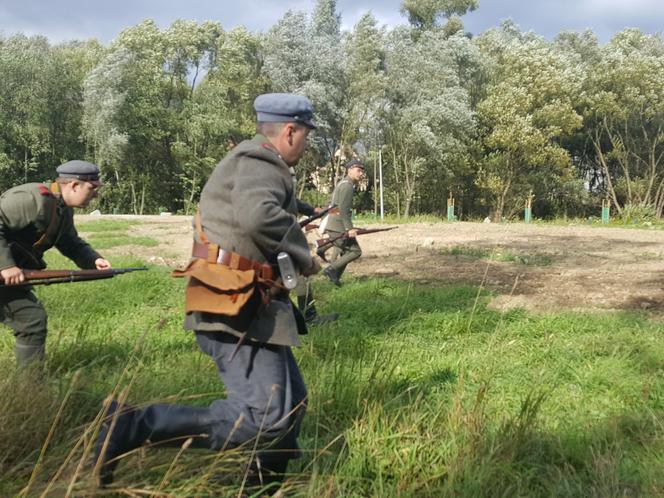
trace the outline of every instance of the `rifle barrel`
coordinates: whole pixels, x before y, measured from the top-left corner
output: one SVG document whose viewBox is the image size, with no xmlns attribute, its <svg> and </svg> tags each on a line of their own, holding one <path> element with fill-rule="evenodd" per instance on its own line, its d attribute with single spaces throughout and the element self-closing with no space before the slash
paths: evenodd
<svg viewBox="0 0 664 498">
<path fill-rule="evenodd" d="M 132 268 L 123 268 L 103 270 L 89 269 L 91 270 L 24 270 L 25 281 L 20 284 L 15 284 L 12 286 L 43 285 L 48 285 L 56 283 L 60 283 L 84 281 L 112 278 L 116 275 L 137 271 L 147 270 L 147 267 L 136 267 Z M 5 286 L 4 281 L 0 276 L 0 286 Z"/>
</svg>

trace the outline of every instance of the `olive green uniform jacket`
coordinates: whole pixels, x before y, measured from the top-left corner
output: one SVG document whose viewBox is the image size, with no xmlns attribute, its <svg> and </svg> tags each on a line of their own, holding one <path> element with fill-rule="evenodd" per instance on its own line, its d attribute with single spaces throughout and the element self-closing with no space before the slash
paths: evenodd
<svg viewBox="0 0 664 498">
<path fill-rule="evenodd" d="M 35 183 L 29 183 L 12 188 L 0 195 L 0 270 L 15 266 L 28 269 L 42 269 L 46 266 L 42 258 L 45 251 L 54 246 L 65 256 L 73 260 L 80 268 L 95 269 L 95 260 L 102 257 L 92 247 L 79 237 L 73 222 L 73 209 L 65 205 L 60 195 L 53 194 L 46 185 Z"/>
<path fill-rule="evenodd" d="M 352 217 L 353 196 L 355 188 L 351 179 L 348 176 L 338 183 L 333 192 L 331 201 L 331 205 L 336 205 L 339 210 L 339 214 L 331 214 L 328 219 L 326 224 L 325 231 L 338 232 L 344 232 L 353 228 Z"/>
<path fill-rule="evenodd" d="M 297 201 L 289 168 L 265 137 L 258 135 L 252 139 L 244 141 L 235 147 L 216 167 L 203 189 L 199 205 L 203 230 L 210 242 L 218 244 L 222 249 L 235 252 L 246 258 L 259 262 L 275 265 L 278 253 L 284 251 L 290 255 L 295 265 L 301 270 L 309 270 L 313 264 L 306 238 L 297 220 Z M 203 312 L 192 312 L 187 314 L 184 325 L 186 329 L 200 331 L 224 331 L 242 337 L 246 327 L 246 338 L 259 342 L 289 346 L 299 345 L 296 321 L 290 300 L 284 297 L 272 300 L 268 306 L 260 308 L 248 325 L 236 323 L 227 316 Z"/>
</svg>

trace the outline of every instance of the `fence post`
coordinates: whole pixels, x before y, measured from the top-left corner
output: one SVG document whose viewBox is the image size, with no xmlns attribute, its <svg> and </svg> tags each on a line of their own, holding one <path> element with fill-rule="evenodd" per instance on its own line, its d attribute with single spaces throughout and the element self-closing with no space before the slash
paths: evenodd
<svg viewBox="0 0 664 498">
<path fill-rule="evenodd" d="M 524 215 L 524 219 L 525 223 L 529 224 L 531 222 L 532 208 L 532 201 L 534 197 L 532 190 L 526 199 L 525 204 Z"/>
<path fill-rule="evenodd" d="M 610 219 L 610 203 L 609 199 L 604 199 L 602 202 L 602 224 L 608 224 Z"/>
<path fill-rule="evenodd" d="M 454 196 L 453 198 L 451 191 L 447 200 L 447 217 L 448 221 L 455 221 L 455 216 L 454 212 L 455 208 L 455 203 Z"/>
</svg>

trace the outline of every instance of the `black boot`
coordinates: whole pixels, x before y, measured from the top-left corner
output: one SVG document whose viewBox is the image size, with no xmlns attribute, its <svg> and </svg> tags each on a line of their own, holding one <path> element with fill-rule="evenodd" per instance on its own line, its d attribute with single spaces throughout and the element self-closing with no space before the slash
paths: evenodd
<svg viewBox="0 0 664 498">
<path fill-rule="evenodd" d="M 34 365 L 41 367 L 43 366 L 45 355 L 45 341 L 40 343 L 26 343 L 17 337 L 15 345 L 15 355 L 17 367 L 18 369 L 22 369 Z"/>
<path fill-rule="evenodd" d="M 208 408 L 161 404 L 152 405 L 142 409 L 137 409 L 111 401 L 97 440 L 95 450 L 96 461 L 99 466 L 98 485 L 105 486 L 113 482 L 113 473 L 121 456 L 126 453 L 141 446 L 146 442 L 179 445 L 189 438 L 193 438 L 192 447 L 210 448 L 211 416 Z"/>
<path fill-rule="evenodd" d="M 319 315 L 314 305 L 311 305 L 307 310 L 304 315 L 305 320 L 307 324 L 312 325 L 320 325 L 329 322 L 337 320 L 339 316 L 338 313 L 332 313 L 324 315 Z"/>
<path fill-rule="evenodd" d="M 340 287 L 342 286 L 338 272 L 333 267 L 329 266 L 323 270 L 323 274 L 328 277 L 328 278 L 335 286 Z"/>
</svg>

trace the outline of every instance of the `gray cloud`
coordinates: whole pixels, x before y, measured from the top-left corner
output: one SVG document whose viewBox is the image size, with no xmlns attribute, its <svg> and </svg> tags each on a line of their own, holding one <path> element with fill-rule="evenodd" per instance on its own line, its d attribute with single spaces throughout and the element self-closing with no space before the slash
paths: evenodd
<svg viewBox="0 0 664 498">
<path fill-rule="evenodd" d="M 96 2 L 88 0 L 2 0 L 0 7 L 0 32 L 7 35 L 20 31 L 28 35 L 43 34 L 53 41 L 94 38 L 107 43 L 123 29 L 147 18 L 153 19 L 163 28 L 178 18 L 219 21 L 226 30 L 242 24 L 252 31 L 263 31 L 273 25 L 288 9 L 312 11 L 314 0 L 250 0 L 243 2 L 233 2 L 226 0 L 192 0 L 172 3 L 161 0 L 116 0 L 112 2 Z M 524 30 L 532 30 L 550 39 L 563 30 L 580 30 L 591 28 L 603 42 L 608 41 L 612 35 L 626 27 L 637 27 L 647 32 L 661 32 L 664 21 L 664 2 L 660 0 L 533 0 L 526 2 L 519 0 L 481 0 L 480 8 L 464 17 L 467 30 L 477 34 L 500 24 L 503 19 L 511 18 Z M 367 10 L 371 10 L 380 23 L 392 26 L 407 21 L 399 12 L 400 0 L 337 0 L 345 29 L 350 29 Z"/>
</svg>

